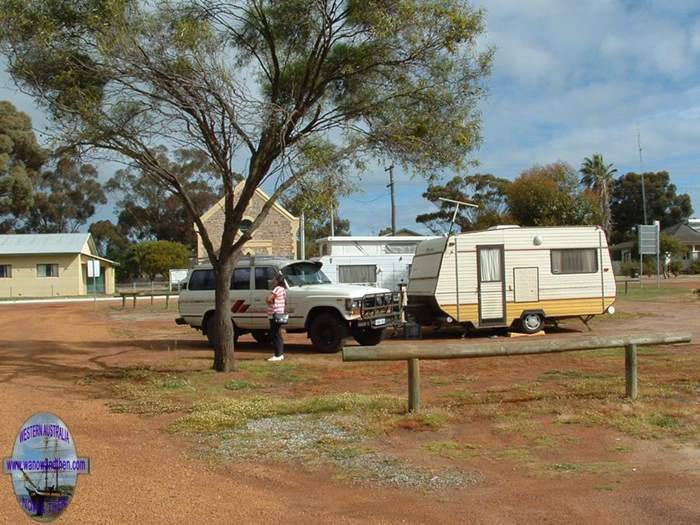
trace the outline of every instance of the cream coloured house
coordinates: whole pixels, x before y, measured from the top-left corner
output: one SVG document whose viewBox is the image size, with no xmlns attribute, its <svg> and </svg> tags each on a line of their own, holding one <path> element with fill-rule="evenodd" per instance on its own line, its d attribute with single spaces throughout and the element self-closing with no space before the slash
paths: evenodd
<svg viewBox="0 0 700 525">
<path fill-rule="evenodd" d="M 244 255 L 272 255 L 297 259 L 297 237 L 300 223 L 299 219 L 278 204 L 274 203 L 265 220 L 254 233 L 251 240 L 244 247 Z M 203 214 L 201 218 L 217 251 L 220 247 L 220 242 L 223 231 L 225 213 L 223 198 Z M 269 198 L 265 192 L 258 188 L 252 198 L 241 224 L 242 229 L 249 227 L 258 215 Z M 209 259 L 196 226 L 197 235 L 197 257 L 200 262 Z M 242 181 L 234 190 L 234 199 L 238 196 L 243 187 Z"/>
<path fill-rule="evenodd" d="M 0 235 L 0 298 L 79 296 L 94 292 L 109 295 L 115 293 L 115 276 L 114 267 L 117 263 L 99 256 L 94 241 L 89 233 L 73 233 L 69 234 L 12 234 Z M 88 262 L 91 260 L 99 261 L 100 277 L 94 279 L 88 276 Z"/>
</svg>

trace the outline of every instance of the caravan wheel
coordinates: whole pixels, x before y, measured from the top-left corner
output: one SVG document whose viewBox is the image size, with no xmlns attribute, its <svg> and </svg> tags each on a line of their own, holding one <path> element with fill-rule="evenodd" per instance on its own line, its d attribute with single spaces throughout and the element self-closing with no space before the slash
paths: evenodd
<svg viewBox="0 0 700 525">
<path fill-rule="evenodd" d="M 544 326 L 544 318 L 541 314 L 535 313 L 528 313 L 523 316 L 521 320 L 521 326 L 523 331 L 528 334 L 533 334 L 538 332 L 542 330 Z"/>
</svg>

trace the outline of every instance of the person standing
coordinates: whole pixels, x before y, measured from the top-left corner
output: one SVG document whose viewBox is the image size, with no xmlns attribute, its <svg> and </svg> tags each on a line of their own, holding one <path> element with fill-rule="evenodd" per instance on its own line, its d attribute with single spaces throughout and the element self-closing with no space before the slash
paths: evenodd
<svg viewBox="0 0 700 525">
<path fill-rule="evenodd" d="M 287 324 L 286 317 L 286 296 L 287 292 L 284 278 L 280 275 L 276 275 L 272 281 L 273 290 L 266 300 L 268 306 L 267 310 L 270 326 L 270 332 L 275 354 L 267 360 L 274 362 L 284 360 L 284 343 L 282 333 L 282 325 Z"/>
</svg>

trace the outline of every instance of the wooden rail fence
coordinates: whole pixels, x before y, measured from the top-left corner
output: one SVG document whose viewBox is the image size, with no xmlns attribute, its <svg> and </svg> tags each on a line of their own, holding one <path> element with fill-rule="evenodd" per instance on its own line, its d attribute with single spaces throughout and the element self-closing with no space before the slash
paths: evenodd
<svg viewBox="0 0 700 525">
<path fill-rule="evenodd" d="M 508 341 L 497 343 L 479 343 L 475 344 L 435 342 L 432 346 L 407 342 L 400 346 L 388 347 L 348 347 L 343 350 L 343 360 L 347 362 L 372 361 L 389 361 L 406 360 L 408 365 L 408 406 L 410 411 L 418 411 L 421 405 L 420 382 L 420 360 L 475 358 L 553 353 L 618 348 L 625 348 L 625 364 L 626 396 L 631 399 L 636 399 L 638 395 L 637 370 L 637 347 L 642 346 L 687 343 L 691 341 L 691 335 L 687 333 L 650 333 L 643 335 L 602 336 L 591 336 L 572 339 L 554 339 L 546 341 Z"/>
</svg>

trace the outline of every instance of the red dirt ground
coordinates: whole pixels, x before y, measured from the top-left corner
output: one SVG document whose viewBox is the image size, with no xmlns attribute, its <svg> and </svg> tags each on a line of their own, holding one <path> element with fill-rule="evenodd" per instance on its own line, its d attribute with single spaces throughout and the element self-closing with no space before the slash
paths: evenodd
<svg viewBox="0 0 700 525">
<path fill-rule="evenodd" d="M 9 456 L 19 427 L 33 412 L 53 411 L 67 423 L 75 438 L 80 456 L 91 457 L 92 473 L 80 478 L 72 504 L 60 519 L 61 523 L 443 523 L 700 523 L 700 450 L 694 446 L 681 446 L 662 440 L 640 440 L 607 428 L 578 426 L 564 430 L 578 445 L 568 448 L 566 461 L 605 462 L 616 456 L 608 450 L 618 442 L 629 447 L 624 470 L 607 476 L 542 477 L 518 461 L 500 461 L 487 454 L 465 462 L 484 479 L 476 485 L 442 491 L 423 491 L 352 484 L 326 471 L 308 472 L 294 465 L 247 463 L 218 465 L 193 457 L 189 441 L 165 431 L 165 419 L 112 413 L 107 404 L 110 394 L 106 383 L 83 380 L 91 373 L 185 358 L 204 369 L 210 367 L 211 355 L 199 333 L 173 324 L 174 315 L 152 313 L 142 306 L 120 312 L 115 306 L 84 304 L 0 306 L 0 418 L 0 455 Z M 475 391 L 532 380 L 551 369 L 597 369 L 598 364 L 578 353 L 565 355 L 433 362 L 423 363 L 424 400 L 429 406 L 455 386 L 438 381 L 440 377 L 469 374 L 468 389 Z M 305 338 L 288 335 L 287 358 L 325 369 L 315 384 L 293 384 L 291 393 L 357 392 L 405 395 L 405 364 L 343 364 L 339 355 L 313 355 Z M 618 321 L 600 321 L 594 325 L 596 334 L 642 331 L 690 331 L 700 341 L 700 301 L 668 297 L 659 302 L 619 302 L 622 311 L 633 315 Z M 484 447 L 518 447 L 518 438 L 496 434 L 489 424 L 472 418 L 433 432 L 405 430 L 390 433 L 376 444 L 387 452 L 402 450 L 419 464 L 427 459 L 416 452 L 424 441 L 462 440 Z M 29 522 L 16 503 L 8 476 L 0 484 L 0 522 L 12 524 Z M 268 355 L 243 337 L 237 354 L 240 360 L 261 360 Z M 586 333 L 576 323 L 547 337 L 558 338 L 578 337 Z M 700 347 L 696 344 L 667 350 L 670 356 L 696 356 Z M 563 462 L 558 449 L 543 452 L 554 462 Z M 452 460 L 437 457 L 431 462 L 450 466 Z M 697 399 L 688 401 L 690 410 L 700 411 Z M 697 362 L 688 379 L 698 382 Z M 422 344 L 439 344 L 441 339 L 430 339 Z M 644 373 L 643 355 L 640 359 L 640 379 Z M 613 480 L 614 490 L 600 486 Z M 382 345 L 402 344 L 397 340 L 387 340 Z"/>
</svg>

